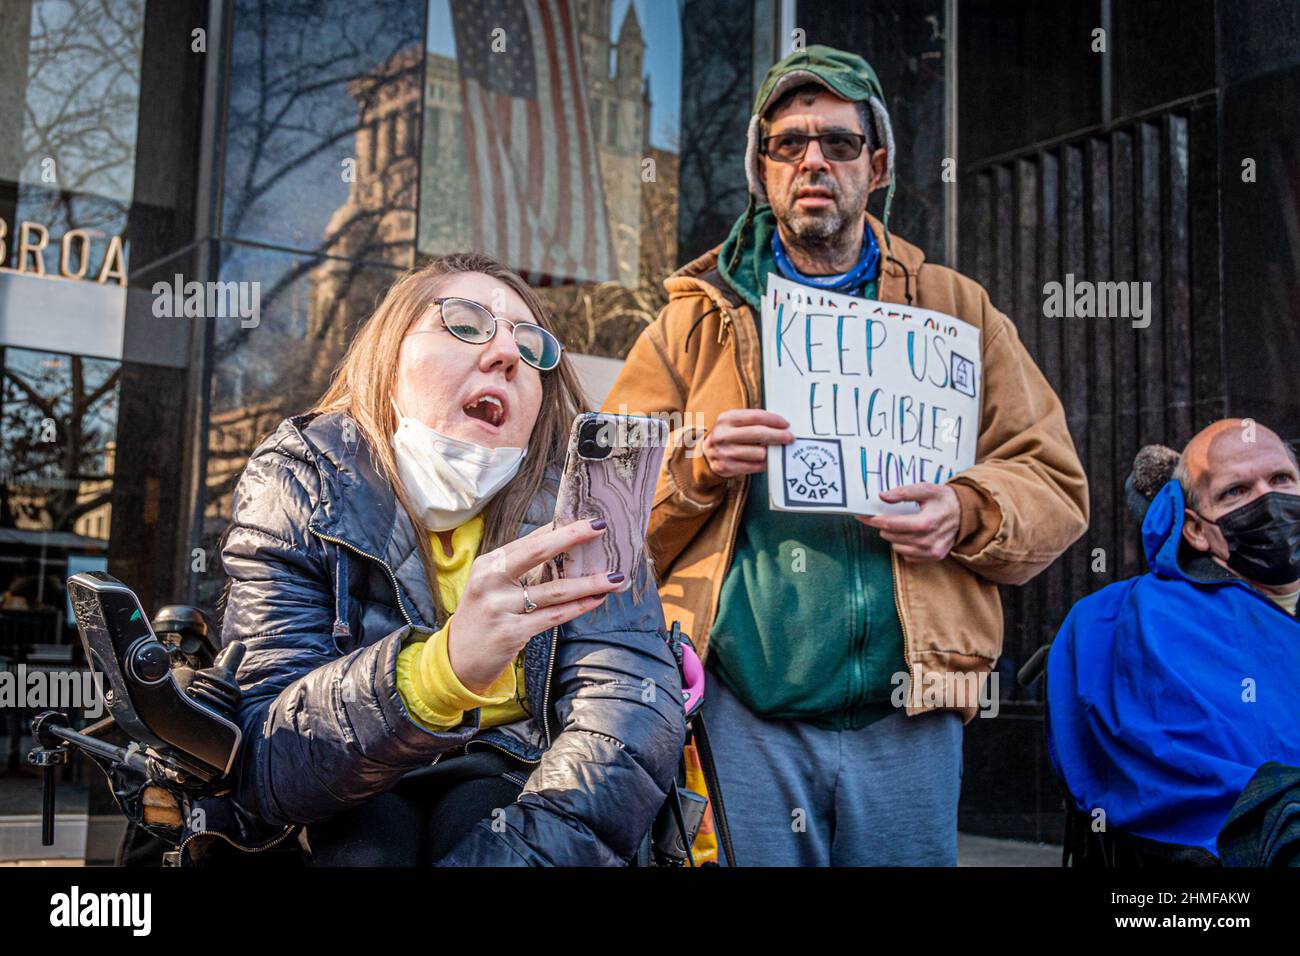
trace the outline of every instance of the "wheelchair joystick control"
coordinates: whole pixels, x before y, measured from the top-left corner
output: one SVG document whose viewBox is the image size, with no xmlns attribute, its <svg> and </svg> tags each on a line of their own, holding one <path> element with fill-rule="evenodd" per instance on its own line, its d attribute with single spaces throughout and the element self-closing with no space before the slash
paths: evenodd
<svg viewBox="0 0 1300 956">
<path fill-rule="evenodd" d="M 245 646 L 241 641 L 233 641 L 218 654 L 212 667 L 198 671 L 187 689 L 190 697 L 209 706 L 228 717 L 233 715 L 238 703 L 240 691 L 236 678 L 237 669 L 244 656 Z"/>
</svg>

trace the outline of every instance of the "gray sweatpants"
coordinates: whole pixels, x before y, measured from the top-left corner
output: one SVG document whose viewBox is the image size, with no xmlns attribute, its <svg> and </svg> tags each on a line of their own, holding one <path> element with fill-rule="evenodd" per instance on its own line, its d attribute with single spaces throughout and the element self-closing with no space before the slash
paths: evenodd
<svg viewBox="0 0 1300 956">
<path fill-rule="evenodd" d="M 857 731 L 824 730 L 796 720 L 765 720 L 751 713 L 710 669 L 708 675 L 704 711 L 738 863 L 743 866 L 952 866 L 956 864 L 957 809 L 962 769 L 962 722 L 955 712 L 937 712 L 910 718 L 900 711 Z"/>
</svg>

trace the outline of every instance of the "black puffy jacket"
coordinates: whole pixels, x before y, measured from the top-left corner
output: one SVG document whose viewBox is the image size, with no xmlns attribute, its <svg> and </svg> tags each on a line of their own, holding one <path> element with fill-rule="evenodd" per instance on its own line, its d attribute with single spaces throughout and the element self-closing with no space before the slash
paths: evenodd
<svg viewBox="0 0 1300 956">
<path fill-rule="evenodd" d="M 404 637 L 436 629 L 439 623 L 419 558 L 413 524 L 370 458 L 364 439 L 338 414 L 289 418 L 254 451 L 236 488 L 222 561 L 231 583 L 223 622 L 222 641 L 242 640 L 248 648 L 238 675 L 243 694 L 237 718 L 244 734 L 235 789 L 229 797 L 202 803 L 204 828 L 249 849 L 281 842 L 298 826 L 329 818 L 392 787 L 404 774 L 456 749 L 495 746 L 534 766 L 525 788 L 495 829 L 484 820 L 442 862 L 451 865 L 620 865 L 630 858 L 665 799 L 685 738 L 679 674 L 665 640 L 662 610 L 654 587 L 636 579 L 632 589 L 568 624 L 534 637 L 525 647 L 524 674 L 531 718 L 508 726 L 479 730 L 479 710 L 467 711 L 460 725 L 444 733 L 429 732 L 410 720 L 396 688 L 395 661 Z M 533 501 L 520 535 L 551 519 L 554 491 Z"/>
</svg>

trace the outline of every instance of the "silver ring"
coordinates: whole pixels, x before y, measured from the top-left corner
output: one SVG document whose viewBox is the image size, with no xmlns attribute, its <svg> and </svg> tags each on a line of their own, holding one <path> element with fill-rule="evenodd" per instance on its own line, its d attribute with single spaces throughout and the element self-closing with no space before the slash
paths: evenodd
<svg viewBox="0 0 1300 956">
<path fill-rule="evenodd" d="M 537 609 L 538 605 L 531 600 L 528 594 L 527 586 L 521 582 L 521 587 L 523 591 L 523 600 L 524 598 L 523 613 L 526 614 L 531 613 Z"/>
</svg>

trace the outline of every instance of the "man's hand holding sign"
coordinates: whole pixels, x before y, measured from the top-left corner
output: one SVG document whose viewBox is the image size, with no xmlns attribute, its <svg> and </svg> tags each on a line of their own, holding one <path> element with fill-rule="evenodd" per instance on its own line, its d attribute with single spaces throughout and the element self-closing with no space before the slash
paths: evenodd
<svg viewBox="0 0 1300 956">
<path fill-rule="evenodd" d="M 788 444 L 794 441 L 794 435 L 789 430 L 789 421 L 774 413 L 763 409 L 733 409 L 721 413 L 702 443 L 702 450 L 709 465 L 715 474 L 725 478 L 762 472 L 767 467 L 767 445 Z"/>
<path fill-rule="evenodd" d="M 960 525 L 958 497 L 948 485 L 917 483 L 881 492 L 881 500 L 889 503 L 916 502 L 922 510 L 914 515 L 859 515 L 855 519 L 880 531 L 881 536 L 903 556 L 916 560 L 942 560 L 955 543 Z M 711 469 L 721 477 L 727 478 L 764 471 L 767 466 L 767 446 L 788 445 L 795 440 L 788 421 L 779 415 L 763 409 L 736 409 L 723 412 L 701 446 Z"/>
<path fill-rule="evenodd" d="M 920 561 L 938 561 L 946 557 L 956 542 L 960 524 L 960 509 L 956 493 L 947 484 L 918 483 L 880 492 L 881 500 L 887 503 L 917 502 L 921 510 L 915 515 L 876 515 L 856 516 L 856 520 L 880 531 L 881 538 L 889 543 L 901 556 Z"/>
<path fill-rule="evenodd" d="M 915 560 L 942 561 L 957 541 L 961 513 L 956 493 L 944 482 L 973 463 L 979 424 L 979 332 L 973 326 L 937 312 L 816 291 L 772 275 L 763 304 L 762 332 L 766 408 L 723 413 L 703 446 L 713 471 L 726 477 L 763 471 L 763 454 L 771 472 L 770 505 L 778 510 L 852 513 L 879 533 L 900 555 Z"/>
</svg>

